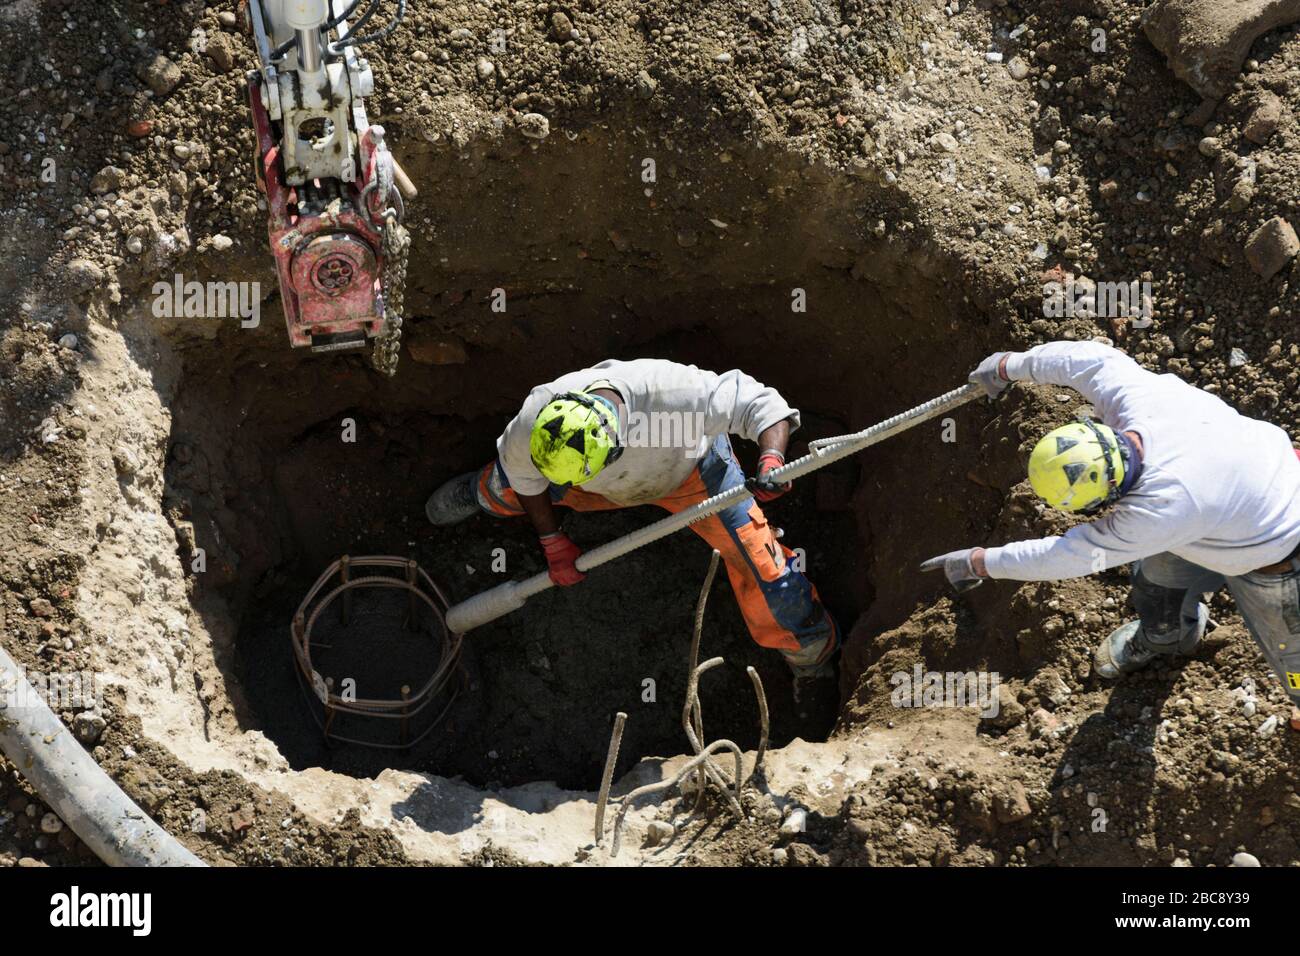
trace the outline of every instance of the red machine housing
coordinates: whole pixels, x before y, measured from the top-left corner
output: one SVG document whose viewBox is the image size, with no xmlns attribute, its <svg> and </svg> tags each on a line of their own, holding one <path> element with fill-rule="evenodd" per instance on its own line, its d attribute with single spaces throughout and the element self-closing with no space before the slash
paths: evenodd
<svg viewBox="0 0 1300 956">
<path fill-rule="evenodd" d="M 299 207 L 309 189 L 285 185 L 279 145 L 272 133 L 270 119 L 263 105 L 258 81 L 249 83 L 249 96 L 257 142 L 256 181 L 268 204 L 268 236 L 277 269 L 287 330 L 292 347 L 311 346 L 315 352 L 357 347 L 383 332 L 385 323 L 381 278 L 384 265 L 382 235 L 360 212 L 366 185 L 377 173 L 373 139 L 361 135 L 362 183 L 337 183 L 338 195 L 326 199 L 320 181 L 311 184 L 322 197 L 312 203 L 320 210 L 304 214 Z"/>
</svg>

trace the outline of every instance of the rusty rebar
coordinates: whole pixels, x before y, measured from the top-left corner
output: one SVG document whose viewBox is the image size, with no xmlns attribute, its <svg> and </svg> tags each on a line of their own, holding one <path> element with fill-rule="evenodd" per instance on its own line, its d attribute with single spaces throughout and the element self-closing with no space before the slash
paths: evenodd
<svg viewBox="0 0 1300 956">
<path fill-rule="evenodd" d="M 754 765 L 747 780 L 752 779 L 761 766 L 769 741 L 769 712 L 764 688 L 759 674 L 753 666 L 748 666 L 747 671 L 753 685 L 759 707 L 761 735 Z"/>
<path fill-rule="evenodd" d="M 611 856 L 617 856 L 621 847 L 621 834 L 624 818 L 636 799 L 647 794 L 666 791 L 680 784 L 686 775 L 708 761 L 714 751 L 725 747 L 731 751 L 736 761 L 737 780 L 740 780 L 743 768 L 743 754 L 734 742 L 727 740 L 719 740 L 714 742 L 685 764 L 671 780 L 648 784 L 629 792 L 622 800 L 614 824 Z"/>
<path fill-rule="evenodd" d="M 341 583 L 345 585 L 349 584 L 351 575 L 351 559 L 349 555 L 342 555 L 338 562 L 338 571 Z M 352 595 L 350 590 L 343 592 L 343 599 L 341 607 L 341 621 L 344 626 L 350 625 L 352 603 Z"/>
<path fill-rule="evenodd" d="M 724 663 L 723 657 L 715 657 L 699 665 L 690 675 L 688 680 L 687 697 L 683 713 L 683 727 L 690 742 L 695 755 L 700 755 L 705 750 L 702 738 L 697 735 L 690 719 L 693 707 L 698 709 L 698 680 L 701 675 L 714 667 Z M 743 812 L 738 800 L 729 796 L 728 787 L 732 785 L 722 770 L 713 761 L 705 759 L 701 764 L 700 772 L 712 780 L 729 799 L 737 816 L 743 818 Z M 736 779 L 737 796 L 742 779 L 739 769 Z M 704 779 L 699 779 L 700 797 L 705 789 Z M 695 806 L 699 807 L 699 796 Z"/>
<path fill-rule="evenodd" d="M 716 548 L 711 551 L 710 562 L 697 601 L 693 624 L 693 631 L 688 668 L 688 683 L 697 670 L 703 623 L 708 599 L 720 559 L 720 552 Z M 687 703 L 697 738 L 703 740 L 702 707 L 697 694 L 693 698 L 688 688 Z M 704 781 L 702 775 L 696 775 L 697 779 L 689 786 L 698 786 L 699 794 L 695 809 L 697 809 L 703 797 Z M 699 753 L 700 747 L 694 746 L 695 752 Z"/>
<path fill-rule="evenodd" d="M 342 699 L 329 686 L 324 694 L 314 693 L 324 708 L 324 722 L 312 713 L 327 740 L 385 749 L 404 749 L 420 742 L 442 721 L 457 697 L 460 689 L 453 687 L 447 695 L 441 694 L 457 674 L 465 678 L 461 664 L 462 636 L 448 632 L 445 621 L 447 596 L 413 559 L 380 555 L 356 557 L 345 554 L 325 569 L 299 605 L 290 632 L 301 685 L 314 685 L 315 670 L 312 663 L 312 631 L 321 615 L 336 598 L 342 597 L 345 620 L 351 619 L 351 592 L 358 588 L 394 588 L 408 592 L 407 618 L 412 619 L 411 609 L 422 603 L 433 615 L 433 632 L 441 631 L 442 642 L 440 658 L 432 676 L 421 687 L 409 690 L 398 699 Z M 349 737 L 331 732 L 338 714 L 399 721 L 400 742 L 395 744 Z M 413 739 L 408 735 L 409 722 L 441 697 L 446 698 L 441 709 Z M 398 570 L 401 578 L 385 574 L 357 576 L 354 572 L 360 566 Z M 339 584 L 329 587 L 337 575 Z"/>
<path fill-rule="evenodd" d="M 624 727 L 627 717 L 625 712 L 616 713 L 597 802 L 595 826 L 595 841 L 598 845 L 603 839 L 604 817 Z"/>
<path fill-rule="evenodd" d="M 672 779 L 645 785 L 632 791 L 622 798 L 615 821 L 611 856 L 617 856 L 621 847 L 621 833 L 624 820 L 636 799 L 647 794 L 664 792 L 678 785 L 684 797 L 689 789 L 695 789 L 696 799 L 688 817 L 699 811 L 710 780 L 718 787 L 737 819 L 745 819 L 740 799 L 743 788 L 760 768 L 768 746 L 770 726 L 766 696 L 759 673 L 751 666 L 746 668 L 757 699 L 760 721 L 760 740 L 754 765 L 749 774 L 745 776 L 743 751 L 731 740 L 719 740 L 705 746 L 699 688 L 700 676 L 725 661 L 719 656 L 698 664 L 704 617 L 710 590 L 720 559 L 720 552 L 714 549 L 696 606 L 689 660 L 688 680 L 682 714 L 682 726 L 695 754 Z M 603 839 L 605 810 L 626 715 L 620 712 L 616 717 L 597 803 L 595 832 L 597 844 Z M 714 751 L 727 748 L 735 758 L 734 783 L 712 758 Z"/>
</svg>

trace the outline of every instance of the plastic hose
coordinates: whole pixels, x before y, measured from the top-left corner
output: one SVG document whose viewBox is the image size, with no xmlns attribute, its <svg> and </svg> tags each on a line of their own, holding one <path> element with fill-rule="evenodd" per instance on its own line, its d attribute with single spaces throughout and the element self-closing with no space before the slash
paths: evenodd
<svg viewBox="0 0 1300 956">
<path fill-rule="evenodd" d="M 206 866 L 203 862 L 160 827 L 131 800 L 103 770 L 33 688 L 11 657 L 0 647 L 0 749 L 65 824 L 105 863 L 112 866 Z"/>
<path fill-rule="evenodd" d="M 982 388 L 972 382 L 857 433 L 813 442 L 808 454 L 768 473 L 774 483 L 779 484 L 796 479 L 958 407 L 984 393 Z M 579 570 L 585 572 L 651 543 L 716 513 L 752 493 L 741 484 L 693 506 L 584 553 L 576 563 Z M 521 581 L 506 582 L 451 607 L 446 614 L 446 624 L 453 633 L 462 634 L 524 606 L 528 598 L 553 586 L 548 573 L 543 572 Z"/>
</svg>

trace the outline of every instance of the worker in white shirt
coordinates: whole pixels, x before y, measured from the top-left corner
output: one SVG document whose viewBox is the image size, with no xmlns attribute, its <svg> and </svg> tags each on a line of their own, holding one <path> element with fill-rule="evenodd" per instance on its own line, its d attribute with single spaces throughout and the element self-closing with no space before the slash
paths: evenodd
<svg viewBox="0 0 1300 956">
<path fill-rule="evenodd" d="M 1300 641 L 1300 454 L 1282 428 L 1241 415 L 1217 397 L 1168 374 L 1154 374 L 1117 349 L 1091 342 L 1053 342 L 1020 353 L 1000 352 L 985 359 L 969 378 L 995 399 L 1014 381 L 1071 387 L 1091 402 L 1100 421 L 1081 420 L 1050 431 L 1032 450 L 1028 471 L 1032 487 L 1049 505 L 1070 512 L 1094 513 L 1110 505 L 1108 512 L 1059 536 L 952 552 L 924 562 L 922 570 L 942 570 L 958 592 L 976 586 L 986 578 L 1031 581 L 1078 577 L 1132 562 L 1132 600 L 1139 618 L 1116 629 L 1095 649 L 1094 670 L 1109 679 L 1138 670 L 1157 656 L 1189 654 L 1203 637 L 1208 619 L 1205 596 L 1227 586 L 1249 630 L 1293 702 L 1291 729 L 1300 727 Z"/>
<path fill-rule="evenodd" d="M 498 517 L 528 516 L 540 538 L 552 581 L 561 586 L 577 585 L 586 575 L 575 567 L 581 551 L 561 529 L 558 507 L 588 512 L 651 504 L 675 513 L 739 485 L 748 485 L 753 495 L 689 527 L 721 554 L 748 629 L 756 643 L 779 651 L 793 670 L 803 699 L 832 696 L 834 671 L 828 663 L 839 646 L 838 628 L 813 587 L 758 505 L 781 496 L 790 487 L 767 479 L 768 473 L 784 464 L 787 441 L 801 418 L 779 393 L 737 369 L 720 374 L 665 360 L 639 359 L 631 361 L 606 361 L 534 388 L 497 441 L 498 459 L 442 485 L 428 500 L 425 513 L 433 524 L 446 527 L 481 512 Z M 756 476 L 747 482 L 731 448 L 731 433 L 757 442 L 760 450 Z"/>
</svg>

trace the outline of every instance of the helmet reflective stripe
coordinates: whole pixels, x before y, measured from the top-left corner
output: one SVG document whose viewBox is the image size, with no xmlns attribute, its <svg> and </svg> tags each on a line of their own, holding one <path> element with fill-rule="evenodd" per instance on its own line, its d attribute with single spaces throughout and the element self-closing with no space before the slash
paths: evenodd
<svg viewBox="0 0 1300 956">
<path fill-rule="evenodd" d="M 1053 430 L 1037 443 L 1030 456 L 1029 477 L 1035 492 L 1049 504 L 1065 511 L 1077 512 L 1094 510 L 1116 499 L 1125 473 L 1125 468 L 1119 440 L 1114 431 L 1107 426 L 1088 420 L 1080 420 Z"/>
<path fill-rule="evenodd" d="M 617 419 L 611 419 L 608 407 L 603 401 L 581 392 L 570 392 L 552 399 L 542 408 L 534 422 L 530 438 L 530 451 L 533 462 L 547 479 L 558 485 L 578 485 L 595 476 L 608 464 L 618 458 L 622 450 L 618 443 Z"/>
</svg>

